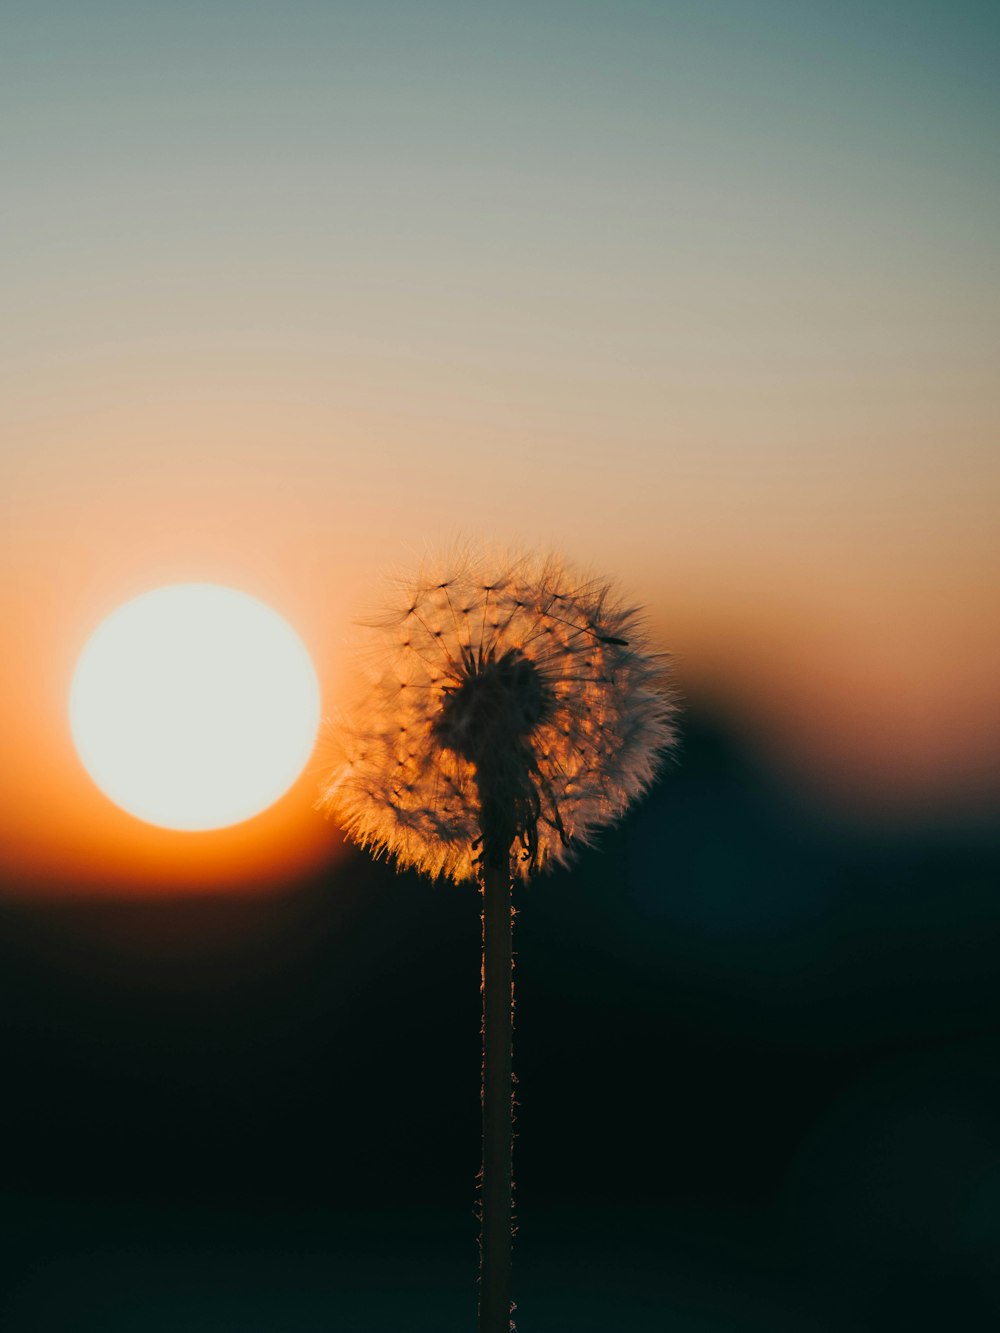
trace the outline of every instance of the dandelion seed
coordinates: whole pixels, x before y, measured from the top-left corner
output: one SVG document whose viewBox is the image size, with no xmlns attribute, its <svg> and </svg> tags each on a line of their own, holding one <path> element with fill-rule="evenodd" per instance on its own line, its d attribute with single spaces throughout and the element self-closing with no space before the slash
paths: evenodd
<svg viewBox="0 0 1000 1333">
<path fill-rule="evenodd" d="M 648 788 L 671 741 L 673 708 L 664 687 L 664 661 L 650 650 L 637 609 L 621 605 L 607 583 L 575 579 L 552 558 L 541 563 L 511 562 L 487 572 L 470 559 L 454 570 L 424 573 L 405 593 L 399 614 L 387 613 L 373 629 L 375 666 L 358 707 L 332 742 L 339 752 L 322 786 L 318 806 L 338 818 L 349 837 L 432 876 L 466 880 L 475 874 L 472 845 L 480 832 L 484 784 L 513 817 L 511 835 L 529 855 L 516 861 L 521 878 L 566 860 Z M 410 790 L 406 802 L 391 803 L 388 776 L 401 762 L 407 769 Z M 438 800 L 444 777 L 460 798 L 460 808 L 442 823 Z M 403 756 L 392 735 L 416 735 L 415 749 Z"/>
</svg>

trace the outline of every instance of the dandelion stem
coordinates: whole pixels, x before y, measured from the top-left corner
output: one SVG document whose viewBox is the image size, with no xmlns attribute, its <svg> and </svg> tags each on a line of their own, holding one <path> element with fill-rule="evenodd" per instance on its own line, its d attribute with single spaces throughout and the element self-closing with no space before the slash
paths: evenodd
<svg viewBox="0 0 1000 1333">
<path fill-rule="evenodd" d="M 483 950 L 482 973 L 483 1015 L 482 1147 L 479 1333 L 510 1333 L 512 1236 L 512 1139 L 513 1123 L 512 1044 L 512 917 L 509 843 L 484 831 L 482 866 L 483 915 Z"/>
</svg>

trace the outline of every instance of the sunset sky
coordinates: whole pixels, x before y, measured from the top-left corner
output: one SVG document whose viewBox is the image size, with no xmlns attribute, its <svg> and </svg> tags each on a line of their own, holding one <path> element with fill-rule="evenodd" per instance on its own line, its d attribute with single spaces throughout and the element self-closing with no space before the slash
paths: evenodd
<svg viewBox="0 0 1000 1333">
<path fill-rule="evenodd" d="M 0 604 L 6 643 L 0 674 L 0 837 L 24 887 L 135 876 L 253 872 L 329 853 L 331 833 L 311 809 L 313 775 L 253 824 L 199 841 L 137 825 L 92 789 L 68 738 L 67 697 L 74 662 L 95 623 L 130 596 L 167 582 L 212 580 L 255 593 L 294 625 L 314 656 L 329 710 L 346 684 L 351 621 L 377 601 L 383 572 L 458 537 L 548 550 L 615 578 L 648 608 L 658 641 L 675 652 L 684 691 L 727 711 L 817 798 L 857 814 L 968 819 L 996 807 L 1000 732 L 998 580 L 1000 261 L 998 10 L 981 3 L 615 3 L 288 5 L 44 1 L 7 7 L 0 50 L 5 270 L 0 371 Z"/>
<path fill-rule="evenodd" d="M 482 786 L 464 788 L 453 845 L 490 847 L 486 726 L 471 733 L 486 682 L 522 682 L 506 768 L 519 822 L 545 816 L 547 740 L 567 689 L 565 742 L 597 754 L 595 818 L 642 780 L 656 709 L 638 672 L 619 726 L 604 694 L 607 661 L 669 651 L 678 691 L 677 744 L 642 797 L 563 865 L 513 885 L 517 1326 L 591 1333 L 825 1333 L 996 1328 L 1000 1302 L 1000 222 L 1000 5 L 991 0 L 186 0 L 8 0 L 0 6 L 0 1008 L 0 1141 L 0 1323 L 5 1333 L 472 1329 L 478 1300 L 485 903 L 474 881 L 433 880 L 346 840 L 336 820 L 367 806 L 358 837 L 396 821 L 401 762 L 422 829 L 440 827 L 439 776 L 399 723 L 362 728 L 395 776 L 368 764 L 330 820 L 313 807 L 336 752 L 335 721 L 359 674 L 361 623 L 391 600 L 385 579 L 456 547 L 557 555 L 646 609 L 642 630 L 584 610 L 600 645 L 520 632 L 467 696 L 411 669 L 424 640 L 405 629 L 396 684 L 431 689 L 433 760 L 450 740 Z M 175 685 L 211 682 L 197 709 Z M 260 706 L 281 679 L 285 714 Z"/>
</svg>

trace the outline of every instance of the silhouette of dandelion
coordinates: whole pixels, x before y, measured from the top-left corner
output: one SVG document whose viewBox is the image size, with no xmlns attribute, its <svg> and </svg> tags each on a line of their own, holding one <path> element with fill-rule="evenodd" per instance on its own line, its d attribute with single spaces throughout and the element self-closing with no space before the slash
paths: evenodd
<svg viewBox="0 0 1000 1333">
<path fill-rule="evenodd" d="M 672 703 L 666 690 L 663 659 L 649 649 L 638 610 L 623 605 L 607 582 L 575 579 L 558 560 L 482 560 L 466 557 L 441 570 L 426 568 L 400 587 L 396 605 L 368 625 L 375 636 L 362 699 L 330 738 L 335 751 L 316 806 L 337 817 L 348 836 L 377 855 L 390 854 L 400 866 L 460 881 L 479 875 L 483 897 L 483 1160 L 481 1175 L 480 1333 L 510 1333 L 512 1075 L 511 880 L 565 861 L 649 787 L 672 740 Z"/>
<path fill-rule="evenodd" d="M 635 608 L 623 607 L 605 582 L 573 580 L 561 564 L 551 559 L 534 568 L 527 562 L 506 562 L 498 570 L 465 560 L 444 571 L 427 570 L 402 590 L 399 607 L 371 623 L 378 636 L 368 690 L 359 708 L 332 740 L 340 752 L 323 785 L 320 806 L 336 816 L 351 839 L 379 854 L 390 853 L 403 866 L 461 881 L 474 875 L 483 814 L 508 822 L 521 847 L 515 869 L 523 877 L 554 862 L 565 862 L 573 849 L 589 843 L 598 828 L 614 821 L 652 781 L 671 736 L 671 707 L 663 692 L 663 661 L 648 651 Z"/>
</svg>

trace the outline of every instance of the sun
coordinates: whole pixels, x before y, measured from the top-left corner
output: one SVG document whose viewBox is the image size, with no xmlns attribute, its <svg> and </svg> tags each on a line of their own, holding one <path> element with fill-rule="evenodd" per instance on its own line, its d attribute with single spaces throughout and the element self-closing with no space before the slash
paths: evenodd
<svg viewBox="0 0 1000 1333">
<path fill-rule="evenodd" d="M 296 780 L 313 750 L 319 721 L 319 685 L 308 652 L 290 625 L 266 605 L 244 592 L 213 584 L 179 584 L 154 589 L 123 604 L 97 627 L 82 650 L 71 684 L 69 710 L 71 731 L 78 754 L 91 778 L 105 795 L 131 815 L 156 826 L 188 831 L 208 830 L 242 822 L 272 805 Z"/>
</svg>

